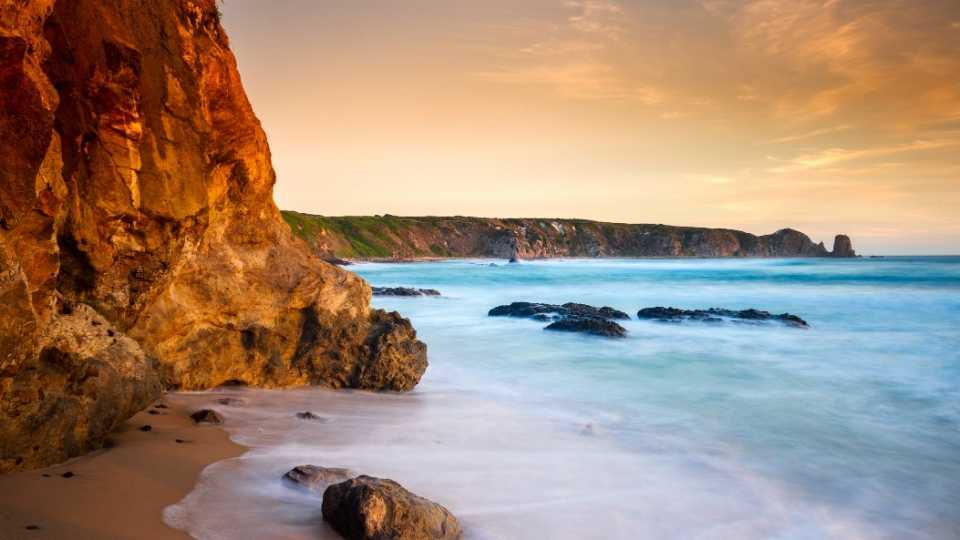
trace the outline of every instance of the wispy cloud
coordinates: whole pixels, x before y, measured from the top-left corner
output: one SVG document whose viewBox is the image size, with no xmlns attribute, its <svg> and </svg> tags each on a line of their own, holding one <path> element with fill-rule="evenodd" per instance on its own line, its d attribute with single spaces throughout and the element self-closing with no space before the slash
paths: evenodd
<svg viewBox="0 0 960 540">
<path fill-rule="evenodd" d="M 725 176 L 708 174 L 685 174 L 684 178 L 698 182 L 717 185 L 722 185 L 734 183 L 735 179 L 729 176 Z"/>
<path fill-rule="evenodd" d="M 835 126 L 822 128 L 798 134 L 778 138 L 768 141 L 769 144 L 779 144 L 811 139 L 830 134 L 846 131 L 852 129 L 853 125 L 844 125 Z"/>
<path fill-rule="evenodd" d="M 504 84 L 535 85 L 552 89 L 558 95 L 566 99 L 629 102 L 650 106 L 666 102 L 667 93 L 661 88 L 635 80 L 627 75 L 622 68 L 609 58 L 609 53 L 626 36 L 625 13 L 621 4 L 607 0 L 568 0 L 562 4 L 569 13 L 562 21 L 543 24 L 529 30 L 532 35 L 537 35 L 539 39 L 516 50 L 504 51 L 502 65 L 473 73 L 476 78 Z"/>
<path fill-rule="evenodd" d="M 842 148 L 832 148 L 813 153 L 801 155 L 784 161 L 781 165 L 767 169 L 771 173 L 787 173 L 831 167 L 841 163 L 857 160 L 869 159 L 907 153 L 933 150 L 960 146 L 960 140 L 950 139 L 940 140 L 923 140 L 889 146 L 850 150 Z"/>
</svg>

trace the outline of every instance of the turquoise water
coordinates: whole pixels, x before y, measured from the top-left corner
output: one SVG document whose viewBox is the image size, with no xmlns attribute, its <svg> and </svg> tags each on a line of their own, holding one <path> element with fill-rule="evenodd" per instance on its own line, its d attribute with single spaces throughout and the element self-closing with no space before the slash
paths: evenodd
<svg viewBox="0 0 960 540">
<path fill-rule="evenodd" d="M 277 392 L 231 390 L 250 404 L 234 414 L 234 437 L 255 449 L 242 459 L 208 471 L 190 503 L 200 506 L 263 508 L 260 534 L 305 535 L 318 527 L 315 502 L 276 486 L 276 476 L 294 464 L 316 462 L 392 477 L 417 492 L 446 505 L 460 517 L 470 538 L 960 538 L 960 257 L 847 259 L 701 259 L 540 261 L 511 265 L 479 261 L 357 265 L 350 268 L 375 285 L 439 288 L 442 298 L 374 298 L 375 305 L 408 315 L 429 347 L 430 370 L 415 392 L 402 396 L 316 390 Z M 773 324 L 670 324 L 626 320 L 629 338 L 617 340 L 542 331 L 543 322 L 485 316 L 493 306 L 520 300 L 608 305 L 632 314 L 646 306 L 753 308 L 798 314 L 811 324 L 808 330 Z M 304 428 L 288 421 L 290 411 L 306 408 L 328 415 L 326 427 Z M 213 531 L 225 524 L 184 512 L 169 519 L 190 531 Z M 255 494 L 241 499 L 216 495 L 226 490 Z M 209 394 L 184 397 L 204 401 Z"/>
</svg>

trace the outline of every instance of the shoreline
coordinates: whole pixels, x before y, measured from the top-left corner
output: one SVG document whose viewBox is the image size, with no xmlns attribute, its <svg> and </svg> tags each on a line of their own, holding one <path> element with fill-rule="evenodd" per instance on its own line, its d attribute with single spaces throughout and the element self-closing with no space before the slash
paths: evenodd
<svg viewBox="0 0 960 540">
<path fill-rule="evenodd" d="M 130 418 L 110 438 L 111 446 L 50 467 L 0 476 L 0 537 L 11 540 L 42 538 L 67 538 L 79 540 L 122 539 L 189 539 L 189 535 L 163 523 L 163 509 L 179 501 L 192 491 L 202 471 L 210 464 L 244 454 L 246 448 L 231 441 L 227 432 L 219 426 L 193 423 L 189 416 L 192 409 L 189 405 L 164 396 L 153 405 L 164 403 L 168 408 L 156 409 L 152 406 Z M 151 425 L 150 431 L 140 431 L 144 425 Z M 60 475 L 68 472 L 74 473 L 69 479 Z M 160 414 L 149 414 L 150 409 Z"/>
<path fill-rule="evenodd" d="M 703 255 L 652 256 L 598 256 L 594 257 L 580 256 L 536 257 L 517 260 L 521 262 L 554 261 L 581 261 L 614 260 L 640 261 L 645 260 L 766 260 L 780 259 L 801 260 L 818 260 L 822 259 L 839 260 L 854 260 L 872 258 L 888 258 L 900 256 L 878 255 L 857 255 L 853 257 L 805 256 L 712 256 Z M 462 257 L 424 257 L 402 258 L 344 258 L 336 257 L 336 260 L 321 257 L 326 262 L 340 266 L 349 266 L 355 264 L 373 263 L 394 264 L 408 264 L 428 262 L 467 261 L 471 260 L 486 261 L 504 261 L 503 264 L 509 264 L 509 260 L 504 258 L 464 256 Z M 943 255 L 923 256 L 916 256 L 908 255 L 904 257 L 937 257 Z"/>
</svg>

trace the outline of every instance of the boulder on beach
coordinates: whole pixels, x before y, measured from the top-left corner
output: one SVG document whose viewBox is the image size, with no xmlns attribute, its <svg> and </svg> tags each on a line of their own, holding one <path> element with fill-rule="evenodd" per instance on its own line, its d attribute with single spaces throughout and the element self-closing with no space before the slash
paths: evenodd
<svg viewBox="0 0 960 540">
<path fill-rule="evenodd" d="M 434 289 L 424 289 L 405 287 L 372 287 L 373 296 L 397 296 L 404 297 L 427 296 L 441 296 L 440 292 Z"/>
<path fill-rule="evenodd" d="M 323 495 L 322 512 L 324 520 L 336 531 L 348 540 L 452 540 L 462 538 L 462 531 L 456 518 L 444 507 L 412 493 L 393 480 L 376 478 L 364 475 L 327 487 Z"/>
<path fill-rule="evenodd" d="M 775 314 L 765 311 L 754 309 L 735 310 L 719 308 L 710 308 L 705 310 L 697 309 L 689 310 L 671 307 L 648 307 L 638 311 L 637 315 L 638 319 L 654 320 L 662 322 L 678 322 L 689 320 L 714 323 L 721 322 L 727 319 L 753 321 L 778 321 L 791 326 L 805 328 L 810 325 L 799 316 L 788 313 Z"/>
<path fill-rule="evenodd" d="M 296 487 L 320 494 L 330 485 L 343 482 L 357 476 L 353 471 L 345 468 L 336 468 L 322 467 L 308 464 L 295 467 L 283 475 L 283 480 Z"/>
</svg>

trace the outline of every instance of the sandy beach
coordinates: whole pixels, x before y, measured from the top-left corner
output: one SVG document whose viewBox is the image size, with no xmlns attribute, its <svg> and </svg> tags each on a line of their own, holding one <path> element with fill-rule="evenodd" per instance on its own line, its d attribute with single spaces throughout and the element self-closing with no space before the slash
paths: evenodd
<svg viewBox="0 0 960 540">
<path fill-rule="evenodd" d="M 187 534 L 169 527 L 162 522 L 162 512 L 165 507 L 180 500 L 192 489 L 200 472 L 210 463 L 239 455 L 244 448 L 230 441 L 226 432 L 215 426 L 194 424 L 188 416 L 191 411 L 168 400 L 161 400 L 168 408 L 151 408 L 134 416 L 112 437 L 112 447 L 48 468 L 0 476 L 0 538 L 11 540 L 40 538 L 101 539 L 165 539 L 190 538 Z M 152 426 L 148 432 L 140 430 L 145 425 Z M 64 473 L 74 473 L 68 479 Z"/>
</svg>

